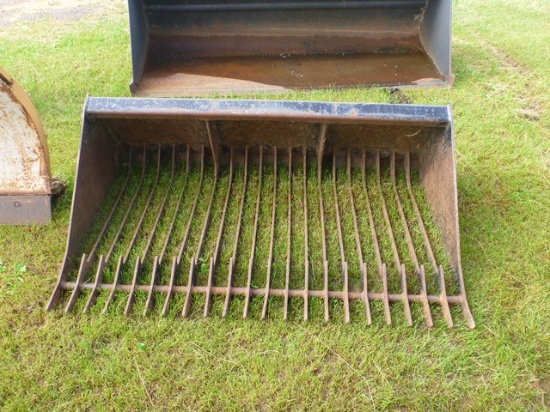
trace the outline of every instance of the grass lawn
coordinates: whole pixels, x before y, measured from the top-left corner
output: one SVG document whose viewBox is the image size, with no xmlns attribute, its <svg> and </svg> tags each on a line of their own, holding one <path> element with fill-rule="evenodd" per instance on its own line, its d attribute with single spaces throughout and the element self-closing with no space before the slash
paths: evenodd
<svg viewBox="0 0 550 412">
<path fill-rule="evenodd" d="M 0 64 L 28 91 L 43 121 L 48 136 L 53 174 L 69 182 L 69 191 L 54 204 L 52 225 L 38 227 L 0 227 L 0 410 L 259 410 L 550 410 L 550 81 L 550 3 L 546 0 L 454 0 L 453 5 L 453 71 L 457 78 L 453 89 L 403 91 L 412 104 L 452 104 L 455 126 L 462 261 L 469 302 L 477 327 L 470 331 L 457 316 L 457 327 L 448 330 L 442 318 L 429 330 L 420 322 L 410 329 L 402 322 L 388 328 L 380 315 L 371 327 L 358 315 L 346 326 L 339 318 L 325 325 L 321 314 L 305 324 L 298 316 L 286 322 L 276 315 L 266 321 L 219 317 L 161 318 L 157 312 L 143 318 L 139 312 L 125 318 L 120 309 L 104 315 L 45 311 L 45 305 L 53 289 L 64 254 L 79 141 L 82 105 L 86 96 L 129 96 L 128 84 L 131 77 L 127 15 L 121 2 L 104 16 L 71 22 L 42 20 L 0 27 Z M 391 102 L 395 97 L 385 90 L 352 89 L 290 93 L 276 98 L 358 102 Z"/>
</svg>

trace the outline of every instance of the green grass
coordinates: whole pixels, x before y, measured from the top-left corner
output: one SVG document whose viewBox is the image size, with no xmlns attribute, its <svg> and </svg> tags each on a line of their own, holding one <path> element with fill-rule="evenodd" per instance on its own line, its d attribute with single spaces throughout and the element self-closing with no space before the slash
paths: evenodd
<svg viewBox="0 0 550 412">
<path fill-rule="evenodd" d="M 72 188 L 54 206 L 51 226 L 0 227 L 0 408 L 7 410 L 141 410 L 364 409 L 389 410 L 544 410 L 550 408 L 550 255 L 550 186 L 549 43 L 549 2 L 520 0 L 454 1 L 453 71 L 457 79 L 452 89 L 403 91 L 412 103 L 452 104 L 455 126 L 462 261 L 470 305 L 478 328 L 471 331 L 461 325 L 449 331 L 440 318 L 432 330 L 425 329 L 421 323 L 410 329 L 401 322 L 390 328 L 378 321 L 368 328 L 362 316 L 352 316 L 351 326 L 336 320 L 325 326 L 320 315 L 302 324 L 299 312 L 289 323 L 274 315 L 267 321 L 241 320 L 242 310 L 233 309 L 228 320 L 219 316 L 223 302 L 215 301 L 212 318 L 183 320 L 174 311 L 164 320 L 157 315 L 124 317 L 122 298 L 106 316 L 44 311 L 62 262 L 69 219 Z M 79 139 L 82 104 L 86 95 L 127 96 L 130 71 L 126 15 L 52 28 L 52 22 L 33 23 L 24 30 L 3 31 L 0 52 L 3 67 L 29 92 L 47 130 L 53 173 L 73 183 Z M 291 93 L 277 98 L 313 100 L 389 102 L 393 97 L 385 90 L 350 89 Z M 228 230 L 234 228 L 236 203 L 231 198 Z M 270 207 L 260 209 L 261 225 L 269 226 Z M 322 301 L 311 300 L 310 312 L 323 313 Z M 242 173 L 235 171 L 233 191 L 242 188 Z M 382 319 L 382 308 L 373 304 L 373 318 Z M 247 203 L 253 204 L 258 187 L 253 185 Z M 281 310 L 283 301 L 270 304 L 270 311 Z M 226 179 L 215 202 L 222 203 Z M 286 244 L 274 252 L 284 257 Z M 280 205 L 276 213 L 285 214 L 286 204 Z M 206 202 L 210 193 L 203 193 L 199 202 Z M 318 189 L 313 185 L 307 191 L 316 194 Z M 271 189 L 266 182 L 262 195 Z M 526 118 L 525 110 L 537 114 Z M 231 252 L 222 248 L 221 257 Z"/>
</svg>

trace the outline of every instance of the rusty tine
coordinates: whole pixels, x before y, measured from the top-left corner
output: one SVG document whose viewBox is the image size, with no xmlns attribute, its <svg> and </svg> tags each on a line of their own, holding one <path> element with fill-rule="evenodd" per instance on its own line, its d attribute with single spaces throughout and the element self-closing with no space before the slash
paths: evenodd
<svg viewBox="0 0 550 412">
<path fill-rule="evenodd" d="M 188 284 L 186 290 L 186 295 L 184 305 L 182 312 L 182 315 L 185 319 L 189 314 L 191 303 L 191 297 L 193 289 L 194 284 L 194 280 L 195 270 L 196 266 L 192 263 L 190 265 L 189 271 L 189 275 Z M 191 260 L 191 262 L 194 262 L 194 255 Z"/>
<path fill-rule="evenodd" d="M 429 328 L 433 327 L 433 322 L 430 308 L 427 295 L 426 278 L 424 265 L 421 265 L 420 269 L 421 283 L 421 295 L 423 307 L 426 326 Z"/>
<path fill-rule="evenodd" d="M 205 318 L 207 316 L 210 310 L 210 304 L 211 292 L 213 281 L 214 274 L 217 263 L 219 256 L 219 252 L 224 228 L 225 224 L 225 219 L 230 198 L 233 179 L 233 164 L 234 150 L 232 146 L 230 150 L 229 176 L 229 180 L 227 192 L 225 200 L 221 217 L 220 225 L 217 238 L 215 250 L 213 256 L 210 260 L 210 264 L 208 280 L 208 291 L 205 299 L 204 316 Z"/>
<path fill-rule="evenodd" d="M 436 273 L 438 272 L 438 268 L 437 264 L 425 226 L 412 189 L 410 171 L 410 154 L 408 151 L 405 156 L 405 161 L 404 161 L 406 181 L 407 189 L 411 203 L 412 203 L 423 241 L 428 257 Z"/>
<path fill-rule="evenodd" d="M 141 264 L 140 257 L 139 255 L 136 259 L 134 270 L 133 277 L 129 293 L 126 306 L 124 311 L 124 315 L 128 316 L 132 311 L 135 298 L 135 293 L 137 281 L 138 276 L 141 269 Z"/>
<path fill-rule="evenodd" d="M 338 203 L 336 168 L 336 150 L 333 153 L 333 166 L 332 170 L 333 180 L 333 187 L 335 210 L 337 227 L 338 241 L 340 253 L 340 260 L 343 280 L 344 288 L 344 301 L 345 323 L 350 323 L 349 304 L 349 297 L 348 295 L 349 291 L 348 264 L 346 260 L 344 247 L 340 214 L 339 201 Z"/>
<path fill-rule="evenodd" d="M 362 152 L 362 184 L 366 199 L 366 206 L 369 224 L 371 231 L 371 236 L 377 261 L 377 266 L 380 267 L 382 263 L 381 255 L 375 226 L 368 192 L 366 182 L 366 154 L 364 150 Z"/>
<path fill-rule="evenodd" d="M 205 296 L 205 304 L 204 308 L 203 317 L 207 317 L 210 311 L 211 298 L 212 290 L 213 275 L 215 268 L 215 259 L 216 258 L 212 257 L 210 259 L 210 263 L 208 277 L 208 281 L 207 288 Z"/>
<path fill-rule="evenodd" d="M 84 277 L 86 272 L 90 265 L 87 258 L 87 254 L 83 254 L 82 256 L 78 274 L 77 276 L 76 285 L 72 292 L 68 302 L 65 308 L 65 314 L 71 311 L 77 299 L 81 293 L 81 286 L 84 282 Z"/>
<path fill-rule="evenodd" d="M 129 158 L 127 175 L 124 183 L 106 220 L 88 256 L 88 260 L 91 260 L 95 255 L 96 251 L 108 228 L 114 214 L 119 205 L 123 195 L 126 191 L 131 176 L 132 164 L 132 156 L 133 150 L 129 150 Z"/>
<path fill-rule="evenodd" d="M 348 189 L 353 221 L 356 249 L 358 256 L 363 285 L 363 289 L 367 322 L 368 325 L 372 324 L 368 292 L 367 271 L 366 264 L 364 261 L 360 237 L 356 210 L 352 187 L 351 164 L 351 154 L 349 149 L 347 152 L 347 167 L 348 185 Z"/>
<path fill-rule="evenodd" d="M 99 293 L 98 286 L 102 283 L 103 279 L 103 272 L 105 265 L 104 255 L 100 255 L 96 272 L 96 275 L 94 283 L 93 288 L 85 305 L 82 313 L 87 313 L 95 302 L 97 297 Z"/>
<path fill-rule="evenodd" d="M 391 151 L 390 160 L 390 172 L 394 195 L 398 210 L 399 215 L 402 222 L 409 252 L 415 266 L 415 271 L 418 277 L 419 273 L 419 264 L 417 256 L 414 247 L 408 224 L 403 209 L 400 197 L 397 189 L 396 174 L 396 166 L 395 151 Z"/>
<path fill-rule="evenodd" d="M 168 312 L 169 307 L 169 303 L 173 292 L 177 270 L 177 258 L 173 257 L 172 265 L 171 270 L 171 275 L 169 283 L 169 288 L 166 294 L 165 302 L 162 311 L 161 316 L 166 316 Z"/>
<path fill-rule="evenodd" d="M 176 221 L 184 196 L 185 195 L 189 177 L 190 159 L 190 150 L 189 145 L 186 145 L 186 167 L 184 181 L 180 195 L 178 199 L 172 219 L 168 229 L 162 249 L 158 259 L 162 262 L 172 235 L 173 230 L 175 226 Z"/>
<path fill-rule="evenodd" d="M 376 151 L 376 166 L 377 180 L 380 193 L 380 198 L 382 206 L 382 210 L 383 214 L 387 227 L 388 236 L 390 240 L 394 259 L 397 271 L 399 274 L 401 264 L 393 231 L 391 223 L 387 209 L 382 186 L 381 180 L 380 157 L 380 151 Z"/>
<path fill-rule="evenodd" d="M 404 310 L 408 325 L 412 326 L 413 324 L 410 307 L 408 296 L 408 292 L 405 266 L 403 263 L 400 268 L 401 281 L 402 293 L 402 298 Z"/>
<path fill-rule="evenodd" d="M 269 258 L 268 256 L 267 268 L 266 283 L 265 290 L 264 301 L 261 318 L 265 319 L 267 316 L 269 293 L 271 285 L 271 279 L 273 256 L 276 213 L 277 182 L 277 147 L 273 147 L 274 155 L 274 161 L 273 190 L 272 213 L 270 235 Z"/>
<path fill-rule="evenodd" d="M 240 235 L 242 222 L 243 213 L 247 187 L 248 181 L 248 147 L 245 147 L 245 155 L 243 184 L 243 188 L 242 195 L 239 207 L 239 214 L 237 223 L 237 227 L 235 233 L 235 238 L 233 252 L 230 259 L 229 265 L 227 285 L 226 296 L 222 317 L 226 317 L 228 313 L 231 296 L 233 277 L 233 273 L 235 265 L 236 260 L 236 256 L 238 249 L 238 243 Z"/>
<path fill-rule="evenodd" d="M 363 278 L 363 298 L 365 305 L 365 313 L 367 320 L 367 325 L 371 325 L 372 324 L 372 320 L 368 292 L 368 284 L 367 267 L 365 262 L 361 266 L 361 270 Z"/>
<path fill-rule="evenodd" d="M 154 223 L 151 231 L 148 237 L 147 243 L 142 254 L 142 261 L 145 261 L 148 252 L 152 244 L 159 223 L 165 209 L 165 206 L 170 193 L 170 190 L 173 182 L 176 164 L 175 159 L 176 152 L 173 144 L 172 148 L 171 167 L 171 173 L 169 181 L 164 198 L 160 206 Z M 160 163 L 160 145 L 159 147 L 159 165 Z"/>
<path fill-rule="evenodd" d="M 145 306 L 143 313 L 144 316 L 152 309 L 153 305 L 153 293 L 157 278 L 158 274 L 159 266 L 159 257 L 155 256 L 153 264 L 153 267 L 151 275 L 151 280 L 150 282 L 148 294 Z"/>
<path fill-rule="evenodd" d="M 350 313 L 349 294 L 348 271 L 348 263 L 343 261 L 342 268 L 344 282 L 343 291 L 344 314 L 345 323 L 349 323 L 350 321 Z"/>
<path fill-rule="evenodd" d="M 118 284 L 119 284 L 121 273 L 123 263 L 123 259 L 122 255 L 119 255 L 115 272 L 114 278 L 111 286 L 111 290 L 105 303 L 104 310 L 103 308 L 102 314 L 106 314 L 109 306 L 113 298 Z"/>
<path fill-rule="evenodd" d="M 263 170 L 263 146 L 260 146 L 259 169 L 259 176 L 258 191 L 256 201 L 256 205 L 254 219 L 254 228 L 252 237 L 252 241 L 248 267 L 247 282 L 245 298 L 245 303 L 243 313 L 243 318 L 247 318 L 249 309 L 250 297 L 250 292 L 252 281 L 253 267 L 254 265 L 258 226 L 258 220 L 260 211 L 261 193 Z"/>
<path fill-rule="evenodd" d="M 443 314 L 449 328 L 453 327 L 453 322 L 447 298 L 446 288 L 445 283 L 443 267 L 440 265 L 438 270 L 440 291 L 440 302 Z"/>
<path fill-rule="evenodd" d="M 318 177 L 318 191 L 322 238 L 322 252 L 323 262 L 324 288 L 323 288 L 325 297 L 324 301 L 325 313 L 325 322 L 330 321 L 329 306 L 329 291 L 328 278 L 329 280 L 326 240 L 326 235 L 323 200 L 322 193 L 322 164 L 325 144 L 327 136 L 328 125 L 322 123 L 320 134 L 318 152 L 318 163 L 317 167 Z"/>
<path fill-rule="evenodd" d="M 143 148 L 141 174 L 139 183 L 136 189 L 125 214 L 120 224 L 107 254 L 106 255 L 105 259 L 108 263 L 113 252 L 119 238 L 125 225 L 131 211 L 140 192 L 142 188 L 145 176 L 146 162 L 146 154 L 147 154 L 145 146 Z"/>
<path fill-rule="evenodd" d="M 391 316 L 389 304 L 388 289 L 388 285 L 386 267 L 385 263 L 379 267 L 379 271 L 382 279 L 383 287 L 382 298 L 385 318 L 388 325 L 391 325 L 392 321 Z"/>
<path fill-rule="evenodd" d="M 200 174 L 199 183 L 197 191 L 189 216 L 188 222 L 185 229 L 184 234 L 178 254 L 177 261 L 178 259 L 178 265 L 180 264 L 184 253 L 187 247 L 187 244 L 189 237 L 191 225 L 196 209 L 199 197 L 201 192 L 204 179 L 205 150 L 204 146 L 201 146 L 201 159 Z"/>
<path fill-rule="evenodd" d="M 288 160 L 289 164 L 288 177 L 288 190 L 287 225 L 287 255 L 285 277 L 285 290 L 283 315 L 283 319 L 287 321 L 288 315 L 289 296 L 290 280 L 291 258 L 291 252 L 292 220 L 292 148 L 288 147 Z"/>
<path fill-rule="evenodd" d="M 141 215 L 139 220 L 137 224 L 132 238 L 128 246 L 127 251 L 123 260 L 125 264 L 127 262 L 131 251 L 136 241 L 138 235 L 142 226 L 146 215 L 149 210 L 151 202 L 154 196 L 159 181 L 161 164 L 161 147 L 162 146 L 158 145 L 157 162 L 157 167 L 155 181 L 151 188 L 148 198 L 145 204 Z M 146 251 L 142 254 L 142 261 L 144 260 Z"/>
<path fill-rule="evenodd" d="M 222 314 L 222 317 L 226 317 L 229 311 L 229 306 L 231 298 L 232 290 L 233 274 L 235 262 L 235 258 L 232 256 L 230 259 L 228 267 L 228 277 L 226 289 L 226 293 L 224 307 Z"/>
<path fill-rule="evenodd" d="M 304 277 L 305 275 L 304 284 L 304 320 L 307 321 L 309 312 L 309 245 L 308 222 L 307 199 L 307 149 L 305 146 L 303 149 L 303 191 L 304 213 L 304 259 Z"/>
<path fill-rule="evenodd" d="M 211 218 L 211 212 L 213 201 L 215 195 L 218 182 L 218 175 L 215 171 L 214 182 L 206 213 L 204 222 L 199 241 L 195 255 L 195 260 L 191 264 L 197 265 L 198 261 L 201 256 L 206 234 L 207 233 Z"/>
</svg>

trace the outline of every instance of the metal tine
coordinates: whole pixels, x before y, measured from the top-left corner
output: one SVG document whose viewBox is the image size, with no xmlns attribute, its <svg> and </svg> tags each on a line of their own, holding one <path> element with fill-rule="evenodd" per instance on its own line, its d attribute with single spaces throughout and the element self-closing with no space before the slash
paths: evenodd
<svg viewBox="0 0 550 412">
<path fill-rule="evenodd" d="M 324 273 L 324 289 L 323 287 L 324 295 L 325 319 L 327 323 L 330 319 L 329 306 L 328 273 L 328 265 L 326 241 L 326 237 L 322 191 L 322 164 L 327 134 L 328 126 L 327 124 L 322 124 L 319 141 L 318 156 L 318 186 L 319 204 L 321 225 L 322 239 L 323 275 Z"/>
<path fill-rule="evenodd" d="M 364 297 L 367 320 L 367 324 L 371 325 L 371 320 L 370 307 L 368 295 L 368 287 L 366 272 L 366 265 L 364 261 L 360 237 L 356 210 L 352 187 L 351 164 L 351 151 L 347 150 L 347 157 L 346 161 L 347 165 L 348 189 L 353 221 L 356 249 L 358 256 L 364 291 Z"/>
<path fill-rule="evenodd" d="M 97 249 L 111 222 L 113 216 L 127 188 L 130 179 L 133 160 L 132 154 L 134 150 L 130 149 L 129 154 L 129 158 L 127 175 L 124 183 L 107 218 L 88 256 L 89 261 L 94 257 Z"/>
<path fill-rule="evenodd" d="M 71 311 L 78 298 L 81 293 L 81 288 L 84 281 L 84 277 L 86 272 L 90 265 L 87 258 L 87 254 L 83 254 L 82 257 L 77 277 L 75 286 L 71 294 L 68 302 L 65 308 L 65 314 Z"/>
<path fill-rule="evenodd" d="M 175 172 L 176 163 L 175 159 L 176 153 L 175 145 L 172 145 L 171 174 L 169 182 L 166 191 L 166 193 L 161 204 L 147 243 L 142 255 L 142 261 L 144 261 L 153 241 L 158 225 L 163 214 L 173 181 Z M 151 288 L 149 292 L 146 305 L 143 313 L 144 317 L 152 307 L 153 301 L 153 290 L 158 274 L 159 267 L 161 263 L 159 257 L 155 255 L 153 268 L 151 274 Z"/>
<path fill-rule="evenodd" d="M 450 311 L 449 305 L 447 300 L 447 296 L 443 268 L 440 264 L 438 272 L 439 278 L 440 293 L 439 298 L 440 296 L 440 302 L 443 314 L 449 328 L 454 326 Z"/>
<path fill-rule="evenodd" d="M 152 309 L 153 303 L 153 293 L 155 284 L 157 279 L 159 267 L 159 257 L 155 256 L 153 264 L 153 269 L 152 269 L 150 285 L 148 293 L 148 295 L 143 313 L 144 317 L 148 312 L 148 311 Z"/>
<path fill-rule="evenodd" d="M 273 186 L 274 184 L 273 193 L 272 212 L 270 242 L 268 262 L 267 263 L 267 270 L 265 291 L 263 308 L 262 311 L 261 319 L 265 319 L 267 316 L 268 305 L 271 283 L 272 264 L 273 260 L 274 238 L 275 229 L 276 213 L 277 184 L 277 147 L 274 147 L 274 167 Z"/>
<path fill-rule="evenodd" d="M 123 263 L 127 262 L 132 249 L 134 245 L 144 220 L 157 187 L 160 175 L 160 165 L 161 147 L 159 143 L 157 154 L 157 168 L 155 181 L 152 187 L 148 198 L 145 204 L 144 208 L 134 232 L 133 236 L 128 247 L 125 255 L 123 259 Z M 125 316 L 131 314 L 135 296 L 135 286 L 147 251 L 145 250 L 142 256 L 138 256 L 136 260 L 130 293 L 128 297 L 127 304 L 124 311 Z"/>
<path fill-rule="evenodd" d="M 146 215 L 149 209 L 150 204 L 153 198 L 155 192 L 158 185 L 160 174 L 160 167 L 161 147 L 159 143 L 158 147 L 157 160 L 157 168 L 155 180 L 148 198 L 146 202 L 139 220 L 134 232 L 134 234 L 131 240 L 126 253 L 123 260 L 124 260 L 125 264 L 128 260 L 131 250 L 134 245 Z M 144 260 L 145 254 L 143 254 L 142 260 Z"/>
<path fill-rule="evenodd" d="M 388 325 L 391 325 L 392 321 L 391 316 L 389 304 L 388 287 L 387 275 L 386 268 L 386 264 L 384 263 L 379 267 L 379 271 L 382 279 L 383 287 L 382 298 L 385 318 Z"/>
<path fill-rule="evenodd" d="M 435 271 L 438 272 L 436 260 L 423 221 L 412 190 L 410 171 L 410 154 L 408 151 L 405 158 L 405 164 L 407 187 L 410 198 L 419 224 L 424 244 L 428 254 L 429 259 L 434 267 Z M 472 328 L 476 327 L 467 302 L 464 283 L 462 277 L 459 275 L 457 282 L 460 290 L 462 312 L 468 326 Z"/>
<path fill-rule="evenodd" d="M 116 234 L 107 253 L 105 259 L 107 263 L 109 261 L 112 254 L 128 218 L 131 211 L 140 192 L 142 188 L 145 176 L 146 162 L 147 153 L 145 145 L 144 147 L 143 145 L 142 166 L 141 175 L 139 183 L 127 209 L 127 210 L 119 226 Z"/>
<path fill-rule="evenodd" d="M 172 148 L 171 169 L 171 174 L 167 188 L 166 193 L 161 204 L 156 218 L 145 248 L 142 254 L 142 261 L 146 260 L 146 256 L 151 246 L 159 223 L 164 211 L 167 200 L 169 196 L 174 177 L 176 164 L 175 159 L 176 152 L 173 144 Z M 160 162 L 160 156 L 159 158 L 159 164 Z"/>
<path fill-rule="evenodd" d="M 366 153 L 364 149 L 362 152 L 362 181 L 363 191 L 365 194 L 368 219 L 371 230 L 371 236 L 376 257 L 379 276 L 382 278 L 383 288 L 383 305 L 386 322 L 387 324 L 391 324 L 391 317 L 389 307 L 387 286 L 386 267 L 385 263 L 382 263 L 382 260 L 375 226 L 366 183 Z M 367 319 L 368 323 L 371 322 L 371 317 L 370 308 L 368 300 L 367 269 L 365 264 L 364 277 L 364 285 L 366 300 Z"/>
<path fill-rule="evenodd" d="M 424 265 L 421 265 L 420 269 L 421 287 L 421 297 L 424 311 L 424 315 L 426 326 L 429 328 L 433 327 L 433 322 L 430 308 L 427 295 L 426 281 L 425 270 Z"/>
<path fill-rule="evenodd" d="M 126 306 L 124 311 L 124 315 L 128 316 L 132 311 L 135 298 L 135 292 L 137 281 L 138 275 L 140 271 L 141 261 L 140 262 L 141 257 L 139 255 L 136 259 L 133 276 L 131 285 L 128 297 Z"/>
<path fill-rule="evenodd" d="M 305 273 L 304 286 L 304 320 L 307 321 L 309 313 L 309 240 L 307 201 L 307 148 L 303 146 L 303 191 L 304 213 L 304 267 Z"/>
<path fill-rule="evenodd" d="M 240 236 L 244 206 L 245 199 L 248 181 L 248 147 L 245 147 L 244 179 L 242 195 L 239 208 L 239 213 L 235 235 L 235 240 L 234 245 L 233 252 L 230 258 L 228 274 L 227 287 L 226 297 L 223 312 L 221 317 L 226 317 L 228 313 L 233 279 L 233 273 L 236 259 L 236 255 L 238 250 L 238 241 Z"/>
<path fill-rule="evenodd" d="M 412 317 L 408 297 L 408 291 L 405 266 L 403 263 L 400 268 L 401 281 L 402 293 L 402 298 L 404 310 L 408 325 L 411 326 L 413 325 Z"/>
<path fill-rule="evenodd" d="M 169 227 L 167 235 L 160 254 L 160 262 L 162 263 L 165 254 L 177 219 L 184 195 L 185 194 L 189 178 L 190 162 L 190 148 L 188 144 L 186 147 L 186 168 L 184 182 L 173 216 Z"/>
<path fill-rule="evenodd" d="M 412 189 L 410 171 L 410 153 L 407 151 L 404 162 L 407 189 L 411 203 L 412 203 L 423 241 L 429 260 L 433 267 L 436 273 L 438 272 L 438 267 L 429 238 L 426 231 L 423 220 L 414 195 Z"/>
<path fill-rule="evenodd" d="M 375 162 L 376 166 L 377 180 L 380 193 L 380 198 L 382 206 L 383 215 L 387 226 L 388 237 L 390 238 L 391 246 L 396 267 L 398 274 L 400 273 L 401 264 L 394 235 L 393 230 L 387 209 L 386 204 L 384 197 L 382 185 L 381 181 L 380 158 L 380 151 L 377 150 Z"/>
<path fill-rule="evenodd" d="M 284 303 L 284 307 L 283 320 L 287 320 L 288 316 L 289 296 L 290 280 L 291 258 L 291 252 L 292 220 L 292 153 L 292 149 L 290 146 L 288 149 L 288 160 L 289 164 L 288 168 L 288 197 L 287 220 L 287 256 L 286 265 L 285 282 Z"/>
<path fill-rule="evenodd" d="M 210 310 L 210 303 L 214 273 L 219 257 L 220 246 L 225 224 L 225 219 L 230 198 L 233 179 L 233 164 L 234 150 L 231 146 L 230 153 L 229 176 L 229 180 L 227 192 L 223 208 L 220 225 L 217 238 L 215 250 L 213 255 L 210 260 L 210 264 L 208 282 L 208 287 L 205 300 L 204 317 L 206 317 Z"/>
<path fill-rule="evenodd" d="M 420 274 L 419 271 L 420 271 L 418 259 L 415 250 L 410 232 L 406 217 L 405 216 L 400 197 L 397 189 L 396 174 L 396 156 L 395 151 L 392 150 L 390 156 L 390 172 L 394 195 L 398 210 L 399 215 L 402 222 L 409 252 L 415 266 L 415 273 L 418 278 Z"/>
<path fill-rule="evenodd" d="M 204 177 L 205 151 L 204 145 L 201 148 L 201 158 L 200 175 L 199 184 L 195 198 L 190 212 L 188 222 L 186 226 L 185 233 L 183 238 L 181 244 L 177 257 L 178 266 L 180 264 L 183 254 L 187 247 L 187 244 L 189 237 L 191 225 L 196 209 L 202 188 Z"/>
<path fill-rule="evenodd" d="M 251 250 L 249 260 L 247 279 L 247 283 L 245 297 L 245 303 L 243 313 L 243 318 L 247 318 L 249 309 L 250 297 L 250 292 L 252 280 L 252 275 L 255 257 L 255 253 L 257 237 L 258 225 L 258 221 L 260 209 L 261 193 L 262 180 L 263 172 L 263 146 L 260 146 L 259 169 L 259 178 L 258 191 L 256 200 L 256 204 L 254 222 L 254 229 L 252 239 Z"/>
<path fill-rule="evenodd" d="M 336 218 L 338 239 L 340 254 L 340 260 L 342 272 L 344 289 L 343 288 L 344 298 L 344 303 L 345 323 L 350 323 L 349 296 L 348 266 L 345 255 L 340 215 L 340 211 L 338 199 L 337 188 L 336 165 L 337 161 L 336 156 L 336 149 L 333 152 L 333 165 L 332 169 L 333 181 L 333 189 Z"/>
<path fill-rule="evenodd" d="M 188 284 L 186 290 L 186 295 L 184 305 L 182 312 L 182 315 L 184 318 L 188 316 L 190 311 L 191 301 L 192 289 L 194 285 L 194 280 L 195 270 L 196 266 L 193 264 L 191 264 L 189 268 L 189 273 Z M 191 260 L 192 263 L 194 261 L 194 255 Z"/>
<path fill-rule="evenodd" d="M 368 192 L 366 184 L 366 153 L 364 149 L 362 152 L 362 184 L 366 199 L 366 205 L 368 217 L 369 225 L 371 229 L 371 236 L 377 261 L 377 266 L 381 268 L 382 262 L 381 254 L 380 250 L 375 226 Z"/>
<path fill-rule="evenodd" d="M 204 222 L 203 227 L 195 255 L 195 260 L 191 260 L 191 264 L 197 265 L 198 261 L 201 256 L 205 238 L 210 224 L 211 216 L 211 212 L 213 201 L 215 195 L 218 182 L 217 164 L 215 164 L 215 169 L 214 182 L 208 206 L 206 213 Z M 216 157 L 213 156 L 216 163 Z M 215 151 L 212 149 L 213 153 Z"/>
<path fill-rule="evenodd" d="M 169 303 L 172 295 L 175 282 L 175 279 L 177 271 L 177 258 L 173 257 L 171 272 L 171 275 L 169 283 L 169 289 L 167 293 L 166 294 L 165 302 L 161 313 L 161 316 L 165 317 L 167 315 L 169 307 Z"/>
<path fill-rule="evenodd" d="M 184 182 L 182 188 L 182 190 L 178 199 L 174 213 L 162 248 L 159 257 L 159 265 L 163 262 L 166 251 L 171 238 L 183 199 L 187 187 L 190 167 L 190 147 L 187 143 L 186 148 L 186 166 Z M 161 316 L 166 316 L 169 306 L 169 301 L 173 292 L 173 288 L 175 283 L 175 279 L 177 274 L 177 257 L 173 257 L 170 279 L 169 289 L 167 293 L 162 311 Z"/>
<path fill-rule="evenodd" d="M 104 255 L 100 255 L 99 259 L 94 283 L 93 288 L 85 305 L 83 309 L 83 313 L 87 313 L 95 302 L 99 292 L 98 286 L 102 283 L 103 279 L 103 272 L 105 265 Z"/>
<path fill-rule="evenodd" d="M 122 255 L 119 255 L 115 272 L 115 274 L 112 285 L 111 290 L 105 303 L 104 310 L 103 308 L 102 314 L 106 314 L 109 306 L 114 296 L 116 289 L 117 286 L 120 280 L 121 269 L 123 264 L 123 259 Z"/>
<path fill-rule="evenodd" d="M 363 278 L 363 297 L 365 304 L 365 312 L 367 320 L 367 325 L 371 325 L 372 324 L 372 320 L 369 300 L 368 293 L 368 283 L 367 268 L 366 263 L 363 263 L 362 266 L 362 270 L 361 270 Z"/>
</svg>

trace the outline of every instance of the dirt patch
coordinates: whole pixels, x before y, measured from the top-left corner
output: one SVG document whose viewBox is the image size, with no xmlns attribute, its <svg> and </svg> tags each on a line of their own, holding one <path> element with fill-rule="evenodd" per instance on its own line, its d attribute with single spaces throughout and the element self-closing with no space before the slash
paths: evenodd
<svg viewBox="0 0 550 412">
<path fill-rule="evenodd" d="M 0 0 L 0 28 L 6 28 L 11 25 L 19 23 L 26 23 L 43 20 L 52 20 L 69 22 L 86 18 L 103 18 L 118 15 L 126 11 L 126 3 L 122 0 L 107 1 L 105 0 L 52 0 L 48 1 L 40 0 L 19 0 L 14 2 L 13 0 Z"/>
</svg>

